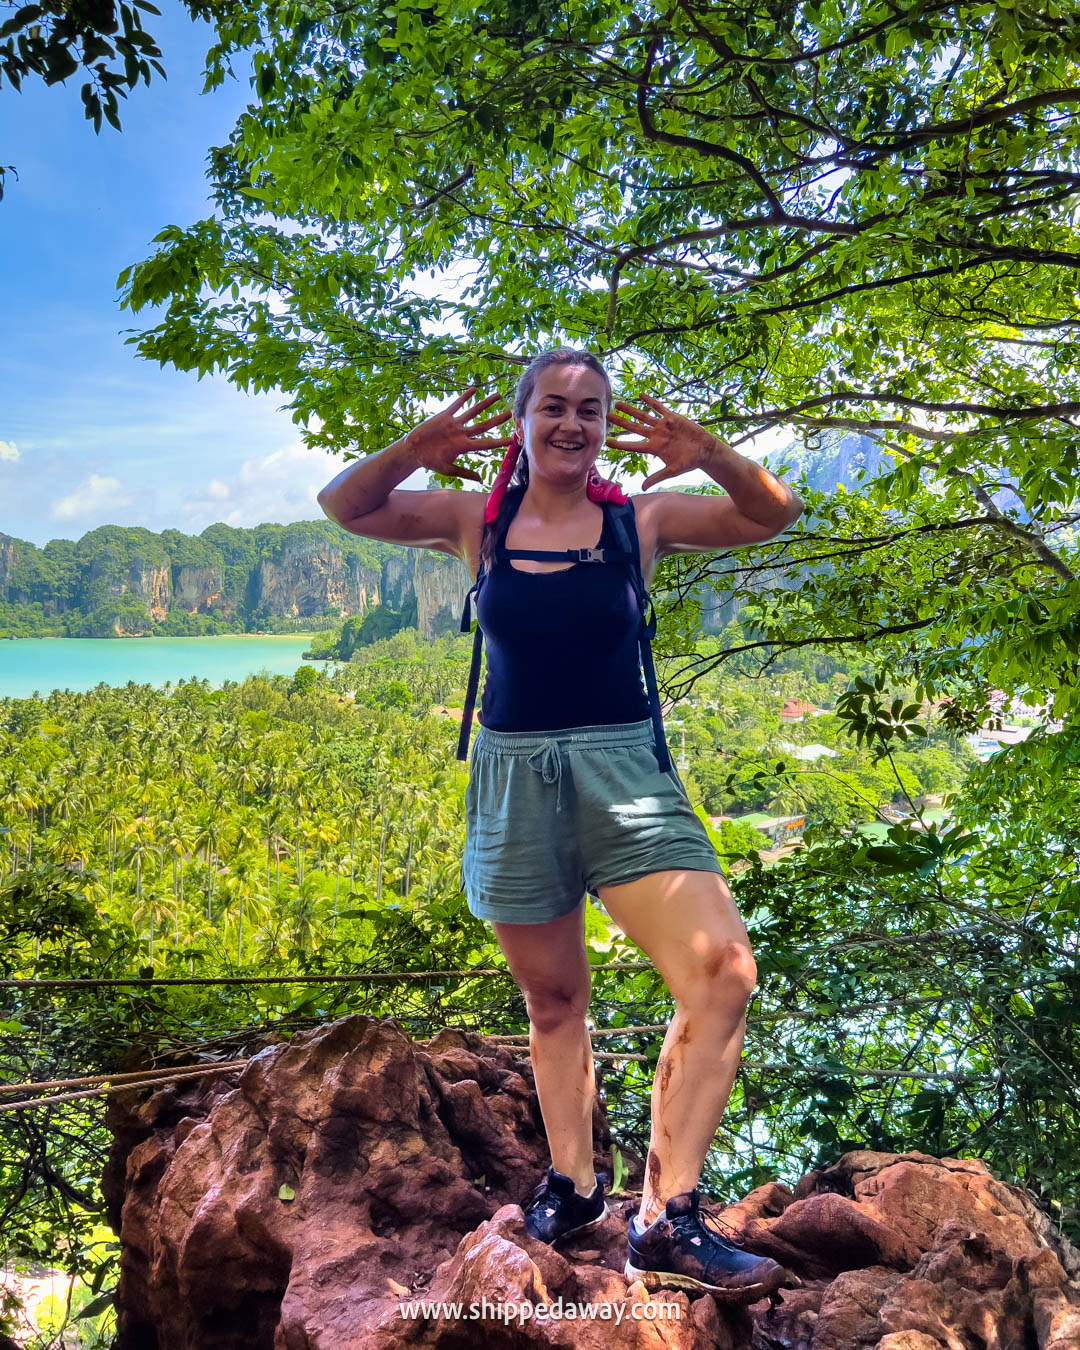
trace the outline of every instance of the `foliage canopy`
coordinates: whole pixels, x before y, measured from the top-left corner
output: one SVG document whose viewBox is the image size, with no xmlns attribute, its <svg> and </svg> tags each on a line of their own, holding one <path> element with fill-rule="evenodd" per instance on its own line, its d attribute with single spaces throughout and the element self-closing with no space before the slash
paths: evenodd
<svg viewBox="0 0 1080 1350">
<path fill-rule="evenodd" d="M 778 574 L 816 564 L 821 581 L 760 604 L 761 641 L 880 643 L 882 663 L 970 688 L 973 709 L 991 684 L 1045 694 L 1062 714 L 1075 704 L 1079 593 L 1074 570 L 1077 460 L 1076 293 L 1080 15 L 1072 6 L 929 2 L 650 6 L 406 0 L 366 11 L 294 4 L 273 9 L 254 57 L 258 98 L 211 160 L 218 212 L 190 226 L 163 229 L 155 255 L 121 274 L 124 302 L 134 311 L 163 304 L 162 321 L 133 339 L 143 355 L 188 369 L 225 371 L 244 388 L 283 390 L 309 441 L 336 449 L 385 444 L 415 423 L 423 398 L 449 396 L 474 379 L 503 385 L 536 349 L 562 341 L 602 353 L 631 399 L 638 390 L 689 403 L 700 420 L 736 445 L 764 429 L 790 425 L 806 437 L 837 429 L 874 436 L 896 462 L 865 491 L 811 502 L 797 532 L 754 553 Z M 212 82 L 252 34 L 251 25 L 224 22 L 208 63 Z M 680 563 L 668 559 L 659 589 L 678 579 Z"/>
</svg>

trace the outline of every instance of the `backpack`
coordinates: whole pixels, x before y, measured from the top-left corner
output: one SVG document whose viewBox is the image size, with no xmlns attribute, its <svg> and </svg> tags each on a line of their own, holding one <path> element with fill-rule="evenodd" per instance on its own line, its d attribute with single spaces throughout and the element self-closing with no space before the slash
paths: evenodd
<svg viewBox="0 0 1080 1350">
<path fill-rule="evenodd" d="M 640 619 L 638 638 L 640 658 L 649 699 L 654 735 L 654 748 L 659 769 L 664 774 L 672 769 L 665 736 L 650 642 L 656 633 L 656 619 L 650 595 L 645 585 L 640 563 L 640 552 L 633 505 L 628 499 L 625 503 L 606 502 L 602 504 L 604 511 L 609 511 L 618 549 L 588 547 L 561 551 L 539 550 L 502 550 L 504 557 L 544 561 L 564 561 L 622 565 L 627 568 L 638 600 Z M 472 657 L 456 758 L 467 760 L 472 719 L 479 681 L 483 635 L 478 622 L 475 629 Z M 466 594 L 459 631 L 466 634 L 471 631 L 471 597 L 479 592 L 487 573 L 482 567 L 476 581 Z M 502 530 L 504 538 L 512 512 Z"/>
</svg>

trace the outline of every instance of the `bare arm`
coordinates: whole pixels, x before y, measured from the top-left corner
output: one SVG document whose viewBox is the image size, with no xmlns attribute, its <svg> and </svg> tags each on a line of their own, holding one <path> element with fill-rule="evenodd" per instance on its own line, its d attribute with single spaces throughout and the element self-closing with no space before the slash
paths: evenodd
<svg viewBox="0 0 1080 1350">
<path fill-rule="evenodd" d="M 457 456 L 471 451 L 504 447 L 509 441 L 477 439 L 480 433 L 509 419 L 510 413 L 494 417 L 470 427 L 464 425 L 498 398 L 494 394 L 455 418 L 454 414 L 476 389 L 473 385 L 464 395 L 393 444 L 350 465 L 323 488 L 316 498 L 327 516 L 350 532 L 392 543 L 429 548 L 463 557 L 466 537 L 475 520 L 477 495 L 453 489 L 395 491 L 396 486 L 421 467 L 483 483 L 477 472 L 454 463 Z"/>
<path fill-rule="evenodd" d="M 317 499 L 326 515 L 348 530 L 356 520 L 384 504 L 394 488 L 420 467 L 405 436 L 387 447 L 348 465 L 318 493 Z"/>
<path fill-rule="evenodd" d="M 641 443 L 615 438 L 607 441 L 613 448 L 654 454 L 664 460 L 665 467 L 648 475 L 642 489 L 687 471 L 702 469 L 730 494 L 723 498 L 664 492 L 636 500 L 651 500 L 650 518 L 656 533 L 656 559 L 675 553 L 711 551 L 771 540 L 794 522 L 803 511 L 803 503 L 789 487 L 769 471 L 744 456 L 694 422 L 669 408 L 645 393 L 640 397 L 650 408 L 643 413 L 627 402 L 615 403 L 624 416 L 611 415 L 610 422 L 645 438 Z"/>
</svg>

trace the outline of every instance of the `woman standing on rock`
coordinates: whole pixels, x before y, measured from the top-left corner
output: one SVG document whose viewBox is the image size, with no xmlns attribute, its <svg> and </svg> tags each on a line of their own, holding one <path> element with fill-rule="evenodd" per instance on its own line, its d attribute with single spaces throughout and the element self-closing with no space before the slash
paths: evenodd
<svg viewBox="0 0 1080 1350">
<path fill-rule="evenodd" d="M 625 560 L 625 495 L 594 470 L 610 423 L 644 440 L 611 440 L 612 448 L 656 455 L 664 464 L 642 487 L 700 468 L 727 490 L 727 498 L 664 492 L 630 497 L 644 587 L 666 554 L 711 551 L 771 540 L 801 515 L 802 503 L 779 479 L 690 421 L 645 395 L 646 411 L 613 401 L 607 372 L 591 353 L 556 348 L 536 357 L 520 376 L 513 407 L 514 435 L 508 439 L 481 439 L 511 414 L 474 421 L 499 397 L 495 393 L 465 408 L 476 386 L 392 445 L 344 469 L 318 496 L 325 513 L 350 532 L 392 543 L 434 549 L 458 557 L 480 581 L 476 617 L 488 646 L 488 667 L 466 798 L 467 835 L 462 874 L 470 912 L 489 921 L 528 1006 L 531 1061 L 552 1159 L 545 1181 L 525 1207 L 527 1231 L 547 1243 L 600 1222 L 607 1211 L 602 1178 L 592 1171 L 593 1061 L 586 1021 L 591 983 L 583 936 L 583 907 L 590 892 L 655 965 L 677 1004 L 658 1061 L 651 1102 L 652 1131 L 640 1211 L 629 1222 L 627 1274 L 653 1287 L 684 1287 L 751 1302 L 784 1283 L 783 1267 L 735 1246 L 706 1223 L 696 1184 L 737 1073 L 756 970 L 746 932 L 707 836 L 666 753 L 658 710 L 643 685 L 638 644 L 643 616 L 628 566 L 591 564 Z M 454 490 L 398 491 L 396 486 L 418 468 L 483 481 L 453 461 L 462 453 L 509 446 L 490 494 Z M 537 561 L 534 552 L 577 561 Z"/>
</svg>

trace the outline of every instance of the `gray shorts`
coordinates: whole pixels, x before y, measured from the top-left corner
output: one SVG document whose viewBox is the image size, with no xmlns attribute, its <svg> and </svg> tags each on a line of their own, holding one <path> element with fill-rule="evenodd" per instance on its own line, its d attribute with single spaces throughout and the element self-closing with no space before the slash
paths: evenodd
<svg viewBox="0 0 1080 1350">
<path fill-rule="evenodd" d="M 465 796 L 466 841 L 460 876 L 470 912 L 483 920 L 513 923 L 540 923 L 566 915 L 599 886 L 628 882 L 654 871 L 679 868 L 723 873 L 701 820 L 695 814 L 675 767 L 661 774 L 655 755 L 651 720 L 633 723 L 584 726 L 546 732 L 498 732 L 479 725 L 470 757 L 470 774 Z"/>
</svg>

